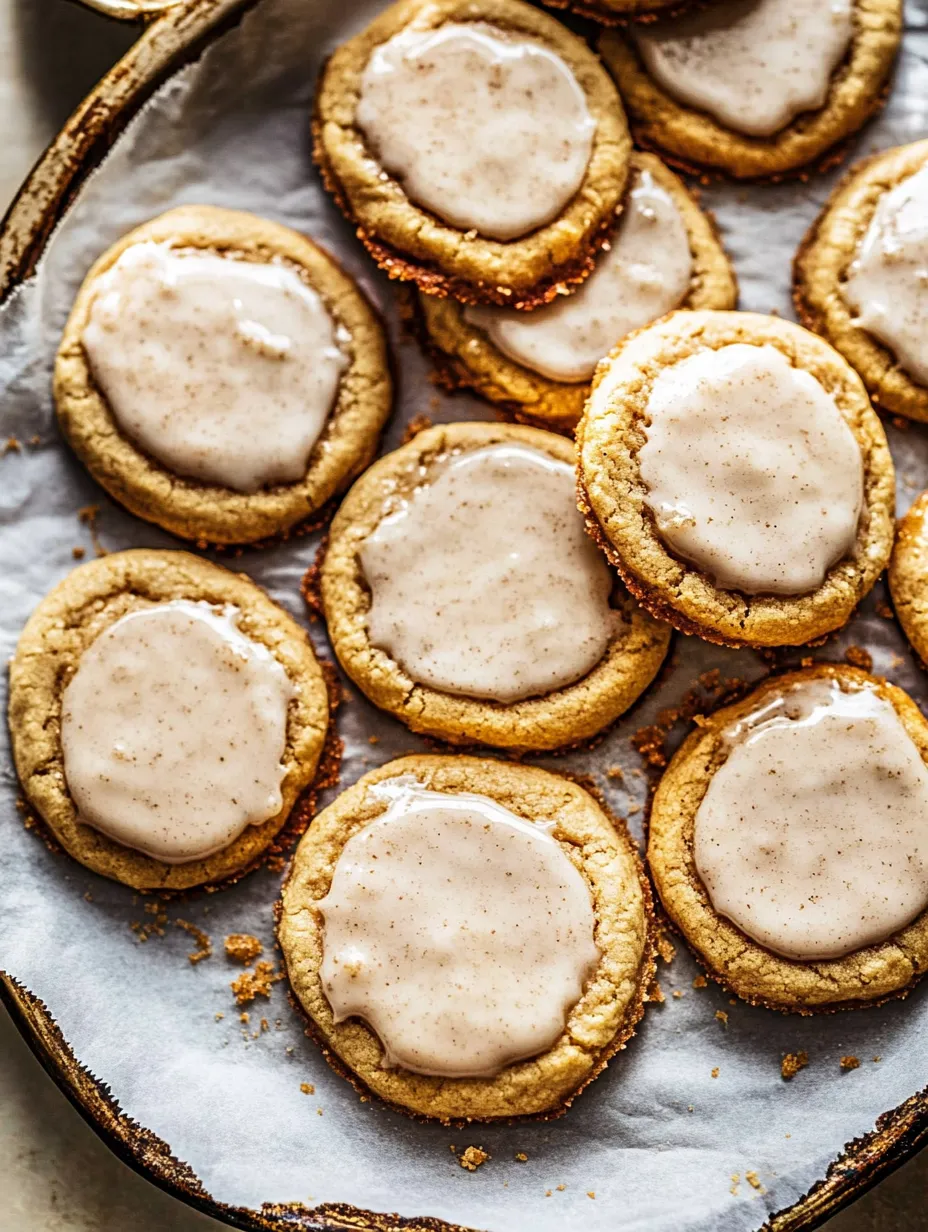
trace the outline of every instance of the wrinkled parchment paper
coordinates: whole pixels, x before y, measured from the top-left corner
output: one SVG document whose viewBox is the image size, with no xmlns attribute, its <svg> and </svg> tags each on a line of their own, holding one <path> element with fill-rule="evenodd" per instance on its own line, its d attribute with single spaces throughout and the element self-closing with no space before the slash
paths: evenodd
<svg viewBox="0 0 928 1232">
<path fill-rule="evenodd" d="M 25 829 L 15 806 L 17 786 L 5 747 L 1 754 L 0 965 L 46 1003 L 81 1062 L 106 1084 L 127 1113 L 164 1139 L 219 1202 L 255 1207 L 269 1201 L 342 1201 L 367 1209 L 433 1216 L 488 1229 L 746 1230 L 802 1195 L 850 1139 L 871 1129 L 877 1117 L 928 1083 L 928 982 L 905 1001 L 880 1008 L 801 1020 L 734 1004 L 718 989 L 693 990 L 696 967 L 682 946 L 661 977 L 668 1001 L 650 1009 L 637 1037 L 560 1121 L 454 1131 L 418 1124 L 359 1097 L 326 1067 L 277 985 L 269 1002 L 256 1001 L 244 1026 L 228 986 L 239 970 L 222 955 L 222 937 L 235 931 L 256 933 L 270 950 L 279 875 L 264 870 L 221 892 L 169 903 L 167 933 L 140 943 L 130 923 L 154 919 L 127 889 L 95 877 Z M 307 119 L 314 78 L 326 52 L 369 20 L 379 0 L 263 0 L 241 23 L 163 88 L 123 135 L 51 241 L 37 277 L 0 310 L 0 440 L 13 433 L 23 445 L 0 458 L 0 642 L 7 657 L 33 605 L 73 566 L 72 548 L 94 549 L 78 510 L 99 503 L 99 535 L 107 548 L 181 545 L 111 505 L 70 455 L 55 430 L 49 387 L 52 354 L 74 293 L 93 259 L 129 227 L 182 202 L 209 202 L 251 209 L 307 232 L 333 251 L 395 323 L 392 295 L 324 194 L 310 161 Z M 835 178 L 813 178 L 807 183 L 757 187 L 715 186 L 703 190 L 738 269 L 744 308 L 789 314 L 790 258 Z M 628 736 L 677 700 L 705 669 L 753 679 L 764 669 L 758 659 L 678 637 L 672 671 L 595 751 L 540 761 L 593 775 L 639 836 L 645 783 Z M 928 135 L 928 0 L 910 0 L 905 45 L 890 105 L 854 146 L 851 157 Z M 422 743 L 350 690 L 337 722 L 346 744 L 341 783 Z M 879 588 L 849 629 L 815 654 L 837 659 L 852 642 L 870 648 L 875 667 L 925 702 L 928 689 L 895 624 L 874 612 Z M 393 328 L 399 375 L 399 407 L 385 444 L 395 448 L 409 419 L 424 412 L 437 419 L 493 418 L 489 407 L 466 397 L 436 399 L 423 359 Z M 313 536 L 229 561 L 253 574 L 289 611 L 306 620 L 297 586 L 317 547 Z M 900 511 L 928 480 L 928 430 L 888 428 L 900 478 Z M 194 967 L 186 959 L 194 945 L 175 919 L 196 923 L 211 935 L 216 953 Z M 463 1171 L 448 1148 L 480 1144 L 493 1156 L 476 1174 Z M 806 1049 L 810 1066 L 789 1083 L 780 1079 L 781 1056 Z M 331 657 L 320 623 L 311 630 L 321 656 Z M 840 1072 L 842 1054 L 860 1056 L 860 1069 Z M 616 764 L 627 771 L 626 786 L 604 774 Z"/>
</svg>

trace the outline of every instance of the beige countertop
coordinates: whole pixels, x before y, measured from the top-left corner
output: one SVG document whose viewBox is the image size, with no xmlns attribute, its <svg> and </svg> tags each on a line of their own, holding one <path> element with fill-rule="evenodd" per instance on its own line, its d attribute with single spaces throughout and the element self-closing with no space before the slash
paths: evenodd
<svg viewBox="0 0 928 1232">
<path fill-rule="evenodd" d="M 184 1207 L 131 1172 L 98 1139 L 44 1073 L 0 1007 L 0 1232 L 183 1232 L 207 1232 L 221 1225 Z M 0 109 L 3 137 L 0 143 L 0 211 L 6 205 L 39 153 L 90 86 L 130 43 L 133 32 L 80 9 L 65 0 L 0 0 Z M 828 1224 L 828 1232 L 913 1232 L 926 1228 L 925 1194 L 928 1187 L 928 1150 Z"/>
</svg>

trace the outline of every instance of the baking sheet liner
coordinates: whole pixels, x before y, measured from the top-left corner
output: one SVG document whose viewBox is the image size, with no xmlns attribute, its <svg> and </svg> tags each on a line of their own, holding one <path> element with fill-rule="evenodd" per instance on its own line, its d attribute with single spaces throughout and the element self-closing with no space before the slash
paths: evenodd
<svg viewBox="0 0 928 1232">
<path fill-rule="evenodd" d="M 682 946 L 660 975 L 667 1002 L 650 1008 L 636 1038 L 560 1121 L 451 1130 L 417 1123 L 360 1098 L 327 1068 L 277 983 L 269 1001 L 257 998 L 243 1024 L 228 985 L 240 970 L 222 955 L 222 937 L 235 931 L 258 934 L 273 958 L 273 909 L 281 875 L 266 868 L 226 890 L 167 902 L 164 933 L 140 942 L 138 927 L 155 922 L 152 901 L 88 873 L 24 826 L 6 744 L 0 784 L 3 844 L 0 862 L 0 967 L 44 1001 L 79 1060 L 110 1089 L 125 1113 L 166 1141 L 218 1202 L 255 1208 L 269 1202 L 337 1203 L 488 1228 L 743 1232 L 800 1198 L 851 1139 L 872 1129 L 878 1116 L 928 1084 L 928 982 L 904 1001 L 869 1010 L 802 1019 L 731 1004 L 722 990 L 692 988 L 698 969 Z M 72 548 L 95 549 L 81 510 L 98 504 L 98 536 L 106 548 L 183 546 L 110 504 L 64 447 L 54 425 L 49 382 L 54 349 L 76 289 L 94 258 L 128 228 L 180 203 L 207 202 L 253 210 L 307 232 L 337 255 L 389 318 L 399 376 L 398 408 L 384 446 L 396 447 L 412 417 L 490 419 L 493 411 L 475 399 L 438 395 L 415 345 L 399 335 L 393 288 L 370 265 L 351 231 L 329 203 L 311 166 L 308 117 L 314 79 L 325 55 L 384 6 L 374 0 L 263 0 L 196 62 L 174 76 L 141 111 L 91 178 L 49 244 L 36 276 L 0 309 L 0 433 L 20 443 L 0 456 L 0 647 L 8 657 L 34 604 L 74 565 Z M 743 308 L 790 314 L 790 258 L 835 180 L 835 175 L 775 186 L 709 185 L 702 190 L 737 267 Z M 678 637 L 661 683 L 594 749 L 537 762 L 591 775 L 639 838 L 647 780 L 629 738 L 712 669 L 751 681 L 767 669 L 759 657 Z M 928 0 L 907 5 L 908 28 L 895 86 L 887 108 L 854 145 L 851 159 L 928 134 Z M 846 631 L 813 654 L 838 659 L 851 644 L 868 648 L 876 669 L 926 702 L 928 688 L 895 623 L 879 613 L 880 586 Z M 349 688 L 337 722 L 345 744 L 343 787 L 372 766 L 425 745 Z M 249 572 L 299 619 L 308 620 L 298 587 L 319 543 L 316 535 L 218 560 Z M 899 476 L 899 513 L 928 481 L 928 430 L 887 426 Z M 211 935 L 214 955 L 193 966 L 186 957 L 197 946 L 175 920 L 193 923 Z M 461 1169 L 449 1146 L 483 1145 L 492 1158 L 473 1174 Z M 806 1050 L 810 1064 L 789 1083 L 779 1076 L 783 1053 Z M 332 658 L 319 622 L 310 628 L 321 657 Z M 838 1067 L 844 1054 L 858 1055 L 861 1068 L 845 1073 Z"/>
</svg>

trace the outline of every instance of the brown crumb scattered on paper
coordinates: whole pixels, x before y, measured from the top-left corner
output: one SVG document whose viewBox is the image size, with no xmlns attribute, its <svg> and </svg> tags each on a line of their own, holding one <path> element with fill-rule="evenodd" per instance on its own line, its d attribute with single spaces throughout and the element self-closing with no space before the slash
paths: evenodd
<svg viewBox="0 0 928 1232">
<path fill-rule="evenodd" d="M 720 1071 L 719 1067 L 714 1067 L 711 1072 L 711 1076 L 714 1080 L 719 1077 Z"/>
<path fill-rule="evenodd" d="M 757 1172 L 750 1170 L 745 1172 L 745 1179 L 749 1184 L 753 1188 L 762 1194 L 766 1192 L 765 1188 L 761 1182 Z"/>
<path fill-rule="evenodd" d="M 404 434 L 402 443 L 407 444 L 412 440 L 420 433 L 432 427 L 433 423 L 432 419 L 426 414 L 420 414 L 413 417 L 407 425 Z"/>
<path fill-rule="evenodd" d="M 22 447 L 20 442 L 14 435 L 10 435 L 7 439 L 3 447 L 2 452 L 4 455 L 11 452 L 20 452 Z"/>
<path fill-rule="evenodd" d="M 901 416 L 893 416 L 891 422 L 896 429 L 903 432 L 909 431 L 911 427 L 911 422 Z"/>
<path fill-rule="evenodd" d="M 807 1066 L 809 1062 L 808 1055 L 803 1049 L 795 1053 L 789 1053 L 784 1056 L 781 1063 L 781 1074 L 784 1079 L 791 1079 L 801 1070 Z"/>
<path fill-rule="evenodd" d="M 676 953 L 676 949 L 667 932 L 666 925 L 659 924 L 658 928 L 656 944 L 658 953 L 661 959 L 668 964 L 672 962 Z"/>
<path fill-rule="evenodd" d="M 472 1172 L 477 1170 L 484 1163 L 490 1159 L 490 1155 L 480 1147 L 468 1146 L 461 1154 L 458 1160 L 462 1168 Z"/>
<path fill-rule="evenodd" d="M 547 1197 L 551 1197 L 553 1192 L 551 1189 L 547 1189 L 549 1190 L 545 1190 L 545 1193 L 544 1195 L 547 1199 Z"/>
<path fill-rule="evenodd" d="M 845 652 L 845 659 L 848 664 L 866 671 L 871 671 L 873 666 L 872 654 L 863 647 L 856 645 L 850 645 Z"/>
<path fill-rule="evenodd" d="M 876 603 L 876 609 L 877 615 L 884 619 L 893 619 L 894 615 L 893 610 L 889 604 L 883 600 L 881 600 Z"/>
<path fill-rule="evenodd" d="M 322 1107 L 318 1107 L 316 1111 L 318 1116 L 323 1116 L 324 1114 Z"/>
<path fill-rule="evenodd" d="M 859 1068 L 861 1063 L 858 1057 L 853 1055 L 845 1055 L 840 1058 L 840 1068 L 845 1071 L 849 1071 Z"/>
<path fill-rule="evenodd" d="M 675 988 L 672 992 L 673 999 L 681 999 L 685 995 L 683 991 Z"/>
<path fill-rule="evenodd" d="M 668 752 L 665 746 L 666 737 L 677 723 L 699 719 L 708 710 L 722 704 L 743 689 L 744 681 L 740 678 L 723 680 L 719 671 L 715 669 L 702 674 L 698 679 L 700 687 L 687 690 L 678 706 L 663 709 L 658 713 L 656 724 L 641 728 L 630 737 L 630 742 L 651 769 L 663 769 L 668 763 Z"/>
<path fill-rule="evenodd" d="M 595 1191 L 587 1191 L 587 1197 L 591 1199 L 595 1199 L 596 1196 Z"/>
<path fill-rule="evenodd" d="M 562 1192 L 566 1190 L 566 1185 L 563 1183 L 556 1185 L 557 1192 Z"/>
<path fill-rule="evenodd" d="M 876 1055 L 872 1056 L 872 1063 L 877 1063 L 881 1062 L 882 1058 L 880 1055 Z"/>
<path fill-rule="evenodd" d="M 302 1093 L 309 1095 L 315 1093 L 315 1088 L 313 1084 L 305 1082 L 300 1084 L 300 1089 Z"/>
<path fill-rule="evenodd" d="M 715 1011 L 715 1018 L 725 1027 L 727 1027 L 729 1016 L 727 1012 L 719 1010 Z"/>
<path fill-rule="evenodd" d="M 515 1160 L 521 1162 L 528 1162 L 528 1155 L 523 1152 L 517 1152 L 515 1155 Z"/>
<path fill-rule="evenodd" d="M 245 965 L 250 965 L 263 951 L 263 947 L 259 939 L 249 934 L 236 933 L 226 936 L 224 943 L 225 952 L 228 957 Z"/>
<path fill-rule="evenodd" d="M 665 1000 L 664 992 L 655 978 L 651 984 L 646 995 L 646 1000 L 650 1003 L 659 1004 L 663 1004 Z"/>
<path fill-rule="evenodd" d="M 100 510 L 100 505 L 90 504 L 78 510 L 78 521 L 87 527 L 89 531 L 96 556 L 101 557 L 106 556 L 108 552 L 101 542 L 98 532 L 98 521 Z"/>
<path fill-rule="evenodd" d="M 270 997 L 273 984 L 284 978 L 282 972 L 275 972 L 272 961 L 263 960 L 256 964 L 254 971 L 246 970 L 229 984 L 239 1005 L 249 1004 L 256 996 Z"/>
<path fill-rule="evenodd" d="M 620 782 L 624 782 L 624 774 L 621 768 L 617 766 L 607 768 L 606 775 L 608 779 Z"/>
<path fill-rule="evenodd" d="M 76 546 L 72 548 L 72 558 L 76 560 L 82 560 L 86 554 L 84 546 Z"/>
<path fill-rule="evenodd" d="M 706 988 L 708 984 L 707 978 L 703 975 L 697 975 L 692 982 L 692 987 L 695 989 L 699 989 Z"/>
<path fill-rule="evenodd" d="M 175 926 L 184 930 L 194 939 L 198 948 L 188 954 L 188 961 L 194 965 L 205 959 L 209 958 L 212 954 L 211 937 L 196 925 L 182 919 L 176 919 L 174 922 Z"/>
</svg>

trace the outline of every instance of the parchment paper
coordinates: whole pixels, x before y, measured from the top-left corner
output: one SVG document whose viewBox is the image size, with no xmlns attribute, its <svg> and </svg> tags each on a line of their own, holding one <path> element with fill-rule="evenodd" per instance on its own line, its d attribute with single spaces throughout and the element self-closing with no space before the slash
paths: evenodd
<svg viewBox="0 0 928 1232">
<path fill-rule="evenodd" d="M 683 948 L 661 977 L 668 1001 L 650 1009 L 633 1043 L 558 1122 L 452 1131 L 415 1122 L 367 1102 L 330 1072 L 276 985 L 269 1005 L 258 999 L 243 1027 L 228 986 L 238 971 L 221 953 L 222 938 L 232 931 L 256 932 L 270 949 L 279 875 L 261 871 L 228 890 L 169 904 L 167 933 L 141 944 L 129 924 L 154 919 L 127 889 L 94 877 L 25 828 L 15 806 L 18 789 L 4 745 L 0 807 L 0 965 L 47 1003 L 78 1058 L 107 1085 L 127 1113 L 164 1139 L 221 1202 L 257 1207 L 268 1201 L 338 1202 L 496 1229 L 744 1230 L 800 1197 L 850 1139 L 871 1129 L 878 1115 L 928 1084 L 928 982 L 904 1002 L 876 1009 L 802 1019 L 733 1005 L 719 989 L 693 990 L 696 967 Z M 49 389 L 51 359 L 72 298 L 91 261 L 126 229 L 180 202 L 212 202 L 250 209 L 306 231 L 336 253 L 393 321 L 392 294 L 323 193 L 309 158 L 308 107 L 322 57 L 381 7 L 377 0 L 263 0 L 241 24 L 167 84 L 137 118 L 87 185 L 47 249 L 38 277 L 0 311 L 0 430 L 24 443 L 0 459 L 0 647 L 9 656 L 30 609 L 73 566 L 72 547 L 94 548 L 77 510 L 100 503 L 99 533 L 107 548 L 181 545 L 109 503 L 63 446 L 54 425 Z M 744 308 L 788 313 L 792 253 L 835 178 L 813 178 L 806 184 L 704 189 L 738 269 Z M 543 762 L 593 774 L 638 835 L 645 783 L 628 736 L 681 696 L 703 670 L 754 678 L 764 669 L 758 659 L 679 637 L 672 671 L 595 751 Z M 928 134 L 928 0 L 914 0 L 895 88 L 887 109 L 854 146 L 851 158 Z M 343 787 L 375 764 L 422 746 L 416 738 L 350 691 L 337 721 L 344 740 Z M 493 418 L 490 408 L 471 398 L 437 399 L 418 350 L 393 329 L 401 400 L 385 446 L 395 448 L 410 417 Z M 874 614 L 879 588 L 847 632 L 815 654 L 836 659 L 851 642 L 869 647 L 877 669 L 925 701 L 926 682 L 893 622 Z M 299 580 L 315 554 L 315 537 L 224 561 L 250 572 L 302 620 Z M 888 428 L 900 478 L 899 512 L 928 480 L 928 432 Z M 171 923 L 180 916 L 210 932 L 217 953 L 194 967 L 186 961 L 192 939 Z M 483 1145 L 493 1158 L 473 1175 L 462 1170 L 448 1148 Z M 810 1066 L 788 1084 L 779 1077 L 783 1053 L 806 1049 Z M 603 772 L 616 764 L 627 769 L 627 789 Z M 331 657 L 319 623 L 311 628 L 320 655 Z M 839 1057 L 859 1055 L 861 1068 L 842 1074 Z M 765 1192 L 742 1179 L 751 1169 Z"/>
</svg>

